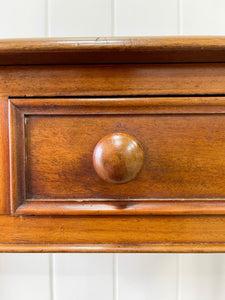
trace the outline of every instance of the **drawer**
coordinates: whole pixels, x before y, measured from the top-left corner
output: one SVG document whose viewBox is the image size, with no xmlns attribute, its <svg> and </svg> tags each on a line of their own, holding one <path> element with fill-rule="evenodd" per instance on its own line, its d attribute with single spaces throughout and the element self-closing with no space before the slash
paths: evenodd
<svg viewBox="0 0 225 300">
<path fill-rule="evenodd" d="M 63 215 L 96 214 L 163 214 L 224 213 L 225 189 L 225 97 L 152 97 L 146 98 L 64 98 L 36 98 L 10 99 L 11 205 L 11 214 L 26 215 Z"/>
</svg>

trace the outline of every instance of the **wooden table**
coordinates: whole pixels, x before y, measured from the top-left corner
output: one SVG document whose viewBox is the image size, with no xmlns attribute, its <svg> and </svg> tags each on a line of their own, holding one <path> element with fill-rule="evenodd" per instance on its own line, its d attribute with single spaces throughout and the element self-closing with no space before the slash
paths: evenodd
<svg viewBox="0 0 225 300">
<path fill-rule="evenodd" d="M 0 40 L 0 251 L 5 252 L 224 252 L 225 246 L 225 38 L 196 37 L 144 38 L 53 39 Z"/>
</svg>

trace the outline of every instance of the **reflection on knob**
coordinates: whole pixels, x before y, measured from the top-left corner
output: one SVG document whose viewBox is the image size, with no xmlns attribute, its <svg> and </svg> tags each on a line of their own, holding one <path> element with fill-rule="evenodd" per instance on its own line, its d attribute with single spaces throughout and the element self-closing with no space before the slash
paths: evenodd
<svg viewBox="0 0 225 300">
<path fill-rule="evenodd" d="M 93 154 L 93 164 L 96 171 L 99 176 L 104 180 L 108 182 L 115 183 L 124 183 L 129 181 L 135 178 L 141 169 L 143 164 L 144 158 L 144 153 L 142 147 L 138 141 L 133 137 L 127 134 L 121 133 L 114 133 L 108 135 L 104 137 L 99 141 L 95 147 Z"/>
</svg>

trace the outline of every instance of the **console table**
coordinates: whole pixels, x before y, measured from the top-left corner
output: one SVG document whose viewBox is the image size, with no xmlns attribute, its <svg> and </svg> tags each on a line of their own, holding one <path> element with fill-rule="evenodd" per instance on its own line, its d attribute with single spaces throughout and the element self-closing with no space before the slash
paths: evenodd
<svg viewBox="0 0 225 300">
<path fill-rule="evenodd" d="M 138 38 L 54 39 L 0 40 L 0 251 L 5 252 L 225 252 L 225 37 L 177 37 L 157 38 L 145 37 Z"/>
</svg>

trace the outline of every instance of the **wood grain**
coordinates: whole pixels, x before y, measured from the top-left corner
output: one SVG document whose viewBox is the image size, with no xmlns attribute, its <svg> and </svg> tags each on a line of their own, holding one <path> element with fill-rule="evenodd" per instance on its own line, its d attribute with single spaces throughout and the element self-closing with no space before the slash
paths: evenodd
<svg viewBox="0 0 225 300">
<path fill-rule="evenodd" d="M 163 253 L 220 253 L 225 251 L 225 243 L 185 243 L 181 244 L 177 243 L 170 243 L 152 244 L 148 243 L 144 244 L 114 244 L 116 243 L 108 244 L 52 244 L 38 244 L 33 243 L 31 244 L 25 243 L 27 244 L 0 244 L 0 252 L 9 253 L 62 253 L 71 253 L 75 252 L 84 253 L 158 253 L 156 252 Z"/>
<path fill-rule="evenodd" d="M 22 204 L 26 197 L 26 188 L 25 175 L 26 171 L 25 162 L 25 140 L 24 121 L 24 117 L 21 111 L 15 106 L 10 101 L 9 106 L 10 128 L 10 192 L 11 196 L 10 207 L 11 213 L 14 212 L 17 207 Z"/>
<path fill-rule="evenodd" d="M 85 64 L 108 63 L 145 63 L 198 62 L 225 62 L 225 37 L 196 37 L 115 37 L 105 38 L 101 37 L 93 38 L 85 38 L 81 39 L 67 38 L 56 39 L 52 38 L 44 39 L 26 39 L 0 40 L 0 65 L 49 64 Z"/>
<path fill-rule="evenodd" d="M 206 115 L 145 116 L 141 115 L 137 116 L 107 116 L 89 117 L 57 116 L 53 117 L 39 116 L 27 117 L 26 135 L 27 141 L 27 199 L 33 199 L 129 199 L 158 199 L 169 198 L 173 199 L 210 198 L 225 198 L 225 188 L 224 184 L 225 174 L 225 142 L 225 115 Z M 139 175 L 131 181 L 117 186 L 103 181 L 97 176 L 92 163 L 92 154 L 95 146 L 100 139 L 108 134 L 119 131 L 134 136 L 142 144 L 145 155 L 145 163 Z"/>
<path fill-rule="evenodd" d="M 58 65 L 52 66 L 10 66 L 0 67 L 0 95 L 9 95 L 12 97 L 27 97 L 32 96 L 36 97 L 51 96 L 63 97 L 68 96 L 135 96 L 161 95 L 165 96 L 172 95 L 224 95 L 225 75 L 225 63 L 201 64 L 196 63 L 194 64 L 138 64 L 92 65 L 80 65 L 62 66 Z"/>
<path fill-rule="evenodd" d="M 75 201 L 58 199 L 49 201 L 50 199 L 26 200 L 15 210 L 15 215 L 19 215 L 27 216 L 31 215 L 48 216 L 75 216 L 110 215 L 118 215 L 122 216 L 139 215 L 225 215 L 225 203 L 224 199 L 211 199 L 195 198 L 191 200 L 187 199 L 180 199 L 176 200 L 172 199 L 152 199 L 149 201 L 141 199 L 135 200 L 125 198 L 121 200 L 107 199 L 107 201 L 101 200 L 94 200 L 92 201 L 88 199 Z"/>
<path fill-rule="evenodd" d="M 225 37 L 145 38 L 120 38 L 21 40 L 0 41 L 0 227 L 0 251 L 11 252 L 161 252 L 225 252 L 225 188 L 224 184 L 225 170 L 225 99 L 224 95 L 225 77 Z M 113 132 L 120 132 L 132 135 L 142 144 L 145 155 L 144 167 L 135 179 L 116 188 L 98 178 L 91 163 L 93 150 L 98 140 Z"/>
<path fill-rule="evenodd" d="M 225 150 L 223 142 L 225 138 L 224 131 L 225 97 L 195 97 L 159 98 L 147 98 L 61 99 L 11 99 L 12 106 L 22 115 L 26 115 L 26 154 L 20 154 L 17 159 L 16 166 L 24 166 L 23 160 L 26 155 L 26 180 L 23 177 L 24 172 L 20 171 L 19 176 L 15 174 L 12 178 L 19 178 L 23 195 L 23 187 L 26 182 L 26 196 L 16 197 L 19 201 L 13 201 L 14 210 L 18 214 L 55 215 L 116 214 L 120 215 L 143 214 L 225 214 L 225 194 L 224 183 L 225 169 L 224 162 Z M 111 133 L 119 131 L 136 137 L 142 144 L 145 155 L 145 164 L 139 175 L 132 181 L 118 186 L 102 181 L 96 174 L 92 164 L 92 155 L 97 142 L 103 137 Z M 25 151 L 22 145 L 23 138 L 23 122 L 15 122 L 18 132 L 13 134 L 18 137 L 18 149 Z"/>
<path fill-rule="evenodd" d="M 28 98 L 30 97 L 22 98 L 11 98 L 10 101 L 15 107 L 23 112 L 23 114 L 30 115 L 53 115 L 115 115 L 128 115 L 132 114 L 139 115 L 158 115 L 162 114 L 164 115 L 187 114 L 225 114 L 225 96 L 209 96 L 211 97 L 204 96 L 168 97 L 170 96 L 164 97 L 152 96 L 150 97 L 109 97 L 95 98 L 97 97 L 82 98 L 78 97 L 74 98 L 67 98 L 63 97 L 57 98 Z"/>
<path fill-rule="evenodd" d="M 9 146 L 8 125 L 8 98 L 6 97 L 0 97 L 0 214 L 7 214 L 9 211 L 10 189 L 9 188 L 10 179 L 9 181 Z"/>
<path fill-rule="evenodd" d="M 93 151 L 93 165 L 97 174 L 104 180 L 111 183 L 119 184 L 126 183 L 130 181 L 135 178 L 140 171 L 143 165 L 144 161 L 144 153 L 141 145 L 134 137 L 127 134 L 121 133 L 113 133 L 104 137 L 98 142 Z"/>
<path fill-rule="evenodd" d="M 224 234 L 225 216 L 152 216 L 100 217 L 74 217 L 70 218 L 66 217 L 21 217 L 1 216 L 0 221 L 0 225 L 2 229 L 0 233 L 0 251 L 16 251 L 21 252 L 25 251 L 34 252 L 36 251 L 41 252 L 45 251 L 58 252 L 64 251 L 73 252 L 86 252 L 90 251 L 97 252 L 116 252 L 120 251 L 133 252 L 160 252 L 164 251 L 175 252 L 185 251 L 210 252 L 221 252 L 225 251 L 225 238 Z"/>
</svg>

